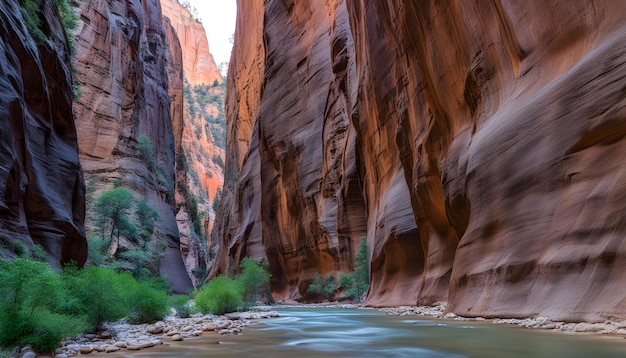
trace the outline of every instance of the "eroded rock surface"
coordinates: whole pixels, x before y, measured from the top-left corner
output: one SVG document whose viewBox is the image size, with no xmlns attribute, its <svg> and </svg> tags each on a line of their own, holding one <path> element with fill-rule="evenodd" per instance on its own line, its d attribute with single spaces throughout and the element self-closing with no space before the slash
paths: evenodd
<svg viewBox="0 0 626 358">
<path fill-rule="evenodd" d="M 166 28 L 163 21 L 160 4 L 157 0 L 140 1 L 94 0 L 80 4 L 81 27 L 76 31 L 76 52 L 73 58 L 77 78 L 82 88 L 82 94 L 74 104 L 76 114 L 81 163 L 85 171 L 87 183 L 95 198 L 102 190 L 111 188 L 116 181 L 133 191 L 136 197 L 144 200 L 159 212 L 159 218 L 150 245 L 164 245 L 159 271 L 168 278 L 175 291 L 186 292 L 192 287 L 180 254 L 174 190 L 175 141 L 173 126 L 180 133 L 181 123 L 171 122 L 167 59 L 170 54 Z M 152 164 L 143 157 L 138 147 L 138 141 L 141 136 L 147 136 L 153 145 L 155 157 Z"/>
<path fill-rule="evenodd" d="M 85 208 L 85 190 L 82 171 L 80 167 L 72 101 L 72 76 L 68 45 L 56 11 L 49 2 L 44 2 L 39 13 L 43 38 L 36 41 L 26 28 L 17 0 L 7 0 L 0 3 L 0 257 L 7 258 L 22 254 L 23 247 L 30 251 L 36 243 L 45 249 L 48 262 L 59 269 L 63 263 L 75 260 L 80 266 L 85 262 L 87 255 L 84 224 Z"/>
<path fill-rule="evenodd" d="M 239 7 L 227 108 L 229 139 L 227 148 L 226 189 L 213 239 L 218 252 L 211 274 L 224 272 L 246 255 L 269 261 L 275 298 L 301 298 L 315 273 L 334 274 L 349 269 L 361 236 L 366 236 L 370 248 L 372 284 L 366 302 L 371 305 L 429 305 L 447 302 L 447 310 L 465 316 L 544 316 L 559 320 L 626 319 L 626 293 L 621 289 L 626 281 L 625 211 L 626 185 L 622 159 L 626 157 L 624 81 L 626 74 L 626 10 L 619 1 L 516 2 L 499 0 L 487 3 L 419 1 L 339 0 L 322 2 L 258 0 Z"/>
</svg>

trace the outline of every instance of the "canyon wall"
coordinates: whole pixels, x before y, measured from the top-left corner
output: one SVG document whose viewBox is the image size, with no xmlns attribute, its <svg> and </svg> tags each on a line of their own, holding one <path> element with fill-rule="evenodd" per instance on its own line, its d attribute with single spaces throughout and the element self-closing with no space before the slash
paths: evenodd
<svg viewBox="0 0 626 358">
<path fill-rule="evenodd" d="M 30 33 L 25 24 L 24 15 L 17 0 L 7 0 L 0 3 L 0 258 L 8 258 L 25 255 L 34 248 L 34 244 L 41 245 L 45 251 L 47 260 L 53 267 L 60 268 L 62 264 L 73 260 L 82 266 L 87 256 L 84 222 L 85 212 L 85 190 L 82 171 L 79 161 L 76 132 L 72 107 L 72 76 L 68 44 L 56 10 L 49 2 L 44 2 L 29 16 L 37 16 L 41 21 L 39 36 Z"/>
<path fill-rule="evenodd" d="M 448 311 L 467 316 L 545 316 L 565 320 L 626 319 L 625 269 L 626 265 L 626 176 L 622 166 L 626 151 L 625 106 L 626 10 L 619 1 L 489 2 L 385 1 L 381 0 L 287 1 L 255 1 L 239 7 L 227 102 L 228 134 L 225 190 L 212 239 L 218 255 L 212 263 L 212 276 L 232 269 L 245 255 L 268 261 L 276 299 L 306 299 L 306 289 L 315 273 L 334 274 L 349 270 L 361 237 L 366 235 L 370 250 L 371 283 L 366 302 L 371 306 L 446 303 Z"/>
<path fill-rule="evenodd" d="M 169 44 L 159 1 L 92 0 L 80 4 L 80 26 L 76 31 L 76 49 L 73 59 L 77 79 L 82 92 L 74 103 L 81 160 L 85 174 L 91 204 L 102 191 L 120 185 L 132 191 L 136 198 L 143 200 L 158 212 L 158 217 L 148 245 L 156 254 L 156 270 L 166 276 L 176 292 L 187 292 L 192 286 L 180 253 L 179 232 L 176 219 L 175 181 L 175 141 L 181 142 L 182 118 L 176 114 L 181 111 L 175 107 L 171 115 L 167 61 L 182 63 L 182 59 L 171 60 L 176 56 L 175 43 Z M 130 237 L 110 248 L 109 254 L 119 250 L 132 250 L 136 246 Z M 139 143 L 143 136 L 148 138 L 153 150 L 153 156 L 141 150 Z M 181 85 L 172 78 L 172 90 Z M 88 223 L 95 224 L 95 218 L 89 218 Z M 155 265 L 155 260 L 150 259 L 149 265 Z"/>
<path fill-rule="evenodd" d="M 225 124 L 223 104 L 225 97 L 225 88 L 222 77 L 209 50 L 209 46 L 204 28 L 200 22 L 194 18 L 188 9 L 175 0 L 161 0 L 163 10 L 164 22 L 171 24 L 172 34 L 167 37 L 175 37 L 182 56 L 182 62 L 175 65 L 182 68 L 181 84 L 176 84 L 176 93 L 169 93 L 176 107 L 181 109 L 180 118 L 175 121 L 182 123 L 182 127 L 175 130 L 177 134 L 176 149 L 177 156 L 176 167 L 176 215 L 180 236 L 182 253 L 186 268 L 195 287 L 201 285 L 206 277 L 206 269 L 209 252 L 207 242 L 214 220 L 213 202 L 218 200 L 223 181 Z M 170 46 L 171 51 L 176 46 Z"/>
</svg>

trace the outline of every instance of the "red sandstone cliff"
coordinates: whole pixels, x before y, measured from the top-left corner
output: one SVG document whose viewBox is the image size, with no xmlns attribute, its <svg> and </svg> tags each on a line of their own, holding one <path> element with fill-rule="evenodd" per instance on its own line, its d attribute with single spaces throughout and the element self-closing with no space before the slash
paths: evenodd
<svg viewBox="0 0 626 358">
<path fill-rule="evenodd" d="M 79 159 L 72 103 L 72 75 L 67 42 L 56 11 L 49 2 L 43 2 L 37 15 L 42 21 L 43 38 L 37 43 L 27 29 L 17 0 L 5 0 L 0 3 L 0 257 L 15 257 L 22 245 L 32 250 L 34 244 L 42 245 L 46 252 L 48 262 L 58 268 L 64 263 L 73 260 L 82 266 L 87 256 L 84 224 L 85 208 L 85 191 Z"/>
<path fill-rule="evenodd" d="M 626 74 L 626 10 L 619 1 L 492 2 L 339 0 L 325 2 L 257 0 L 239 7 L 227 108 L 229 138 L 226 157 L 226 189 L 212 241 L 219 253 L 212 263 L 212 275 L 225 271 L 245 256 L 268 259 L 276 298 L 297 298 L 305 294 L 311 276 L 348 270 L 361 235 L 366 235 L 370 248 L 372 280 L 366 303 L 375 305 L 448 303 L 448 310 L 462 315 L 505 316 L 543 315 L 566 320 L 626 319 L 625 233 L 626 176 L 622 175 L 626 146 L 624 82 Z"/>
<path fill-rule="evenodd" d="M 144 200 L 158 212 L 159 219 L 149 245 L 153 247 L 163 246 L 159 271 L 168 278 L 175 291 L 185 292 L 192 287 L 181 257 L 174 190 L 175 142 L 180 140 L 181 119 L 174 110 L 174 124 L 170 112 L 170 99 L 167 60 L 171 55 L 167 41 L 167 31 L 163 22 L 160 5 L 157 0 L 132 1 L 112 0 L 92 0 L 80 4 L 81 27 L 76 31 L 76 51 L 73 58 L 77 78 L 82 88 L 82 95 L 74 102 L 81 162 L 84 168 L 89 189 L 96 197 L 102 190 L 109 189 L 117 182 L 133 191 L 136 197 Z M 140 136 L 148 136 L 154 148 L 155 162 L 152 166 L 143 158 L 138 146 Z M 129 249 L 133 247 L 130 240 L 119 244 Z M 173 79 L 173 92 L 177 82 Z M 176 131 L 177 139 L 173 134 L 173 127 Z"/>
<path fill-rule="evenodd" d="M 214 222 L 213 202 L 221 189 L 223 181 L 223 168 L 225 125 L 223 105 L 225 94 L 222 77 L 209 51 L 207 38 L 202 24 L 195 20 L 188 10 L 174 0 L 162 0 L 164 22 L 171 24 L 172 31 L 168 38 L 173 37 L 178 45 L 171 47 L 172 52 L 181 52 L 181 63 L 169 64 L 170 67 L 181 67 L 182 73 L 176 72 L 176 94 L 170 88 L 170 96 L 175 99 L 171 106 L 176 109 L 176 116 L 180 116 L 181 128 L 175 128 L 176 138 L 177 163 L 176 186 L 177 220 L 183 257 L 187 270 L 195 286 L 201 285 L 206 276 L 206 262 L 208 254 L 207 238 Z M 182 75 L 179 84 L 177 78 Z"/>
<path fill-rule="evenodd" d="M 209 84 L 213 84 L 216 80 L 221 83 L 222 77 L 220 72 L 209 49 L 209 45 L 204 28 L 200 22 L 193 18 L 189 10 L 181 5 L 177 0 L 161 0 L 163 15 L 169 19 L 179 38 L 183 52 L 183 65 L 185 76 L 191 85 Z"/>
</svg>

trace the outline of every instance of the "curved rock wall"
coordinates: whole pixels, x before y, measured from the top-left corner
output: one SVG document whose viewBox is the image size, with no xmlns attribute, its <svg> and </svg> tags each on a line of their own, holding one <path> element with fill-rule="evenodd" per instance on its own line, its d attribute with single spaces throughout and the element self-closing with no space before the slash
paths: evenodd
<svg viewBox="0 0 626 358">
<path fill-rule="evenodd" d="M 183 123 L 173 123 L 170 114 L 170 101 L 167 60 L 168 56 L 172 56 L 167 41 L 167 34 L 158 0 L 131 1 L 117 0 L 91 0 L 80 5 L 81 26 L 76 32 L 76 50 L 73 60 L 78 81 L 82 88 L 82 94 L 73 105 L 77 116 L 77 127 L 81 161 L 85 171 L 89 188 L 95 195 L 102 190 L 111 188 L 115 181 L 121 181 L 122 185 L 132 190 L 138 198 L 144 199 L 159 212 L 159 218 L 156 225 L 157 237 L 153 238 L 152 245 L 165 244 L 165 250 L 160 269 L 162 275 L 167 276 L 173 288 L 179 292 L 186 292 L 192 287 L 180 254 L 179 234 L 176 219 L 174 190 L 175 142 L 172 129 L 177 128 L 177 138 Z M 137 148 L 138 138 L 143 135 L 147 136 L 151 141 L 155 150 L 156 168 L 150 169 Z"/>
<path fill-rule="evenodd" d="M 19 241 L 32 250 L 34 244 L 42 245 L 46 251 L 48 263 L 59 269 L 62 264 L 73 260 L 83 266 L 87 256 L 84 224 L 85 210 L 85 189 L 79 160 L 74 115 L 72 108 L 72 76 L 67 42 L 56 11 L 47 1 L 41 4 L 39 16 L 42 21 L 41 29 L 45 38 L 36 42 L 25 26 L 18 1 L 7 0 L 0 3 L 0 240 L 0 258 L 15 257 Z"/>
<path fill-rule="evenodd" d="M 626 10 L 619 1 L 514 1 L 466 2 L 355 0 L 317 2 L 269 1 L 240 6 L 228 98 L 227 191 L 213 238 L 218 251 L 212 273 L 224 272 L 245 256 L 268 259 L 273 277 L 272 287 L 277 298 L 302 298 L 313 274 L 347 271 L 361 236 L 366 235 L 370 248 L 372 280 L 366 303 L 373 305 L 448 303 L 448 311 L 471 316 L 521 316 L 542 315 L 564 320 L 626 319 L 626 296 L 623 289 L 626 261 L 625 178 L 622 168 L 626 149 L 624 107 Z"/>
</svg>

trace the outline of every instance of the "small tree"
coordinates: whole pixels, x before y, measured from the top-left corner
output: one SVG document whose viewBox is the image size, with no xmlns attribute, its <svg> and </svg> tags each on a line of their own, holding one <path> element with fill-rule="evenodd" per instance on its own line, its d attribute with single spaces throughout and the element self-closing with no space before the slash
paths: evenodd
<svg viewBox="0 0 626 358">
<path fill-rule="evenodd" d="M 127 189 L 121 187 L 117 187 L 103 192 L 97 201 L 95 209 L 98 220 L 101 224 L 101 228 L 103 237 L 106 227 L 110 225 L 111 229 L 109 236 L 111 240 L 115 235 L 119 241 L 120 231 L 129 230 L 130 223 L 128 217 L 135 201 L 133 194 Z"/>
<path fill-rule="evenodd" d="M 240 265 L 242 272 L 236 279 L 241 285 L 244 291 L 244 303 L 247 305 L 254 305 L 263 293 L 268 291 L 270 278 L 270 274 L 254 260 L 250 258 L 244 258 Z"/>
<path fill-rule="evenodd" d="M 141 135 L 138 140 L 137 148 L 140 152 L 141 157 L 147 165 L 150 170 L 154 170 L 156 166 L 156 158 L 153 145 L 149 137 L 145 135 Z"/>
<path fill-rule="evenodd" d="M 334 296 L 334 292 L 337 287 L 335 277 L 329 274 L 324 279 L 320 274 L 316 274 L 312 283 L 308 286 L 307 293 L 315 293 L 321 295 L 328 301 L 333 301 Z"/>
<path fill-rule="evenodd" d="M 352 299 L 358 302 L 361 302 L 363 296 L 367 291 L 369 287 L 369 274 L 368 251 L 367 241 L 363 237 L 354 263 L 355 271 L 351 274 L 342 273 L 339 278 L 339 285 L 347 289 L 346 294 Z"/>
</svg>

